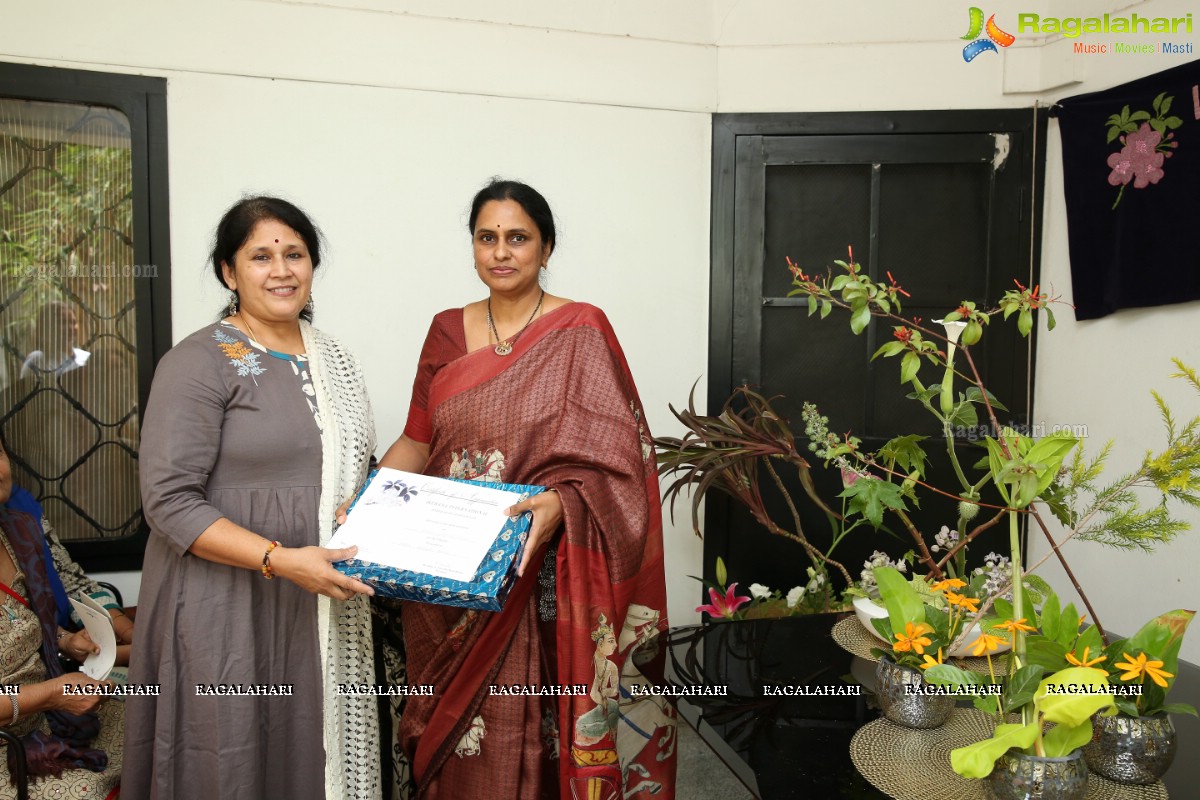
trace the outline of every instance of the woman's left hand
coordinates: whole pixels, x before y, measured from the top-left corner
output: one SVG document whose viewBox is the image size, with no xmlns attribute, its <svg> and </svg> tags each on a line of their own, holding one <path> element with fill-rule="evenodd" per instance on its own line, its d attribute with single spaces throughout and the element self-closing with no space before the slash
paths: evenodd
<svg viewBox="0 0 1200 800">
<path fill-rule="evenodd" d="M 90 655 L 100 653 L 101 649 L 90 637 L 85 629 L 62 637 L 59 641 L 59 648 L 62 654 L 77 662 L 81 663 Z"/>
<path fill-rule="evenodd" d="M 508 508 L 505 513 L 510 517 L 529 511 L 533 512 L 531 527 L 522 558 L 517 569 L 517 575 L 522 576 L 531 558 L 552 536 L 561 524 L 563 516 L 563 508 L 561 499 L 557 491 L 548 490 L 525 500 Z"/>
</svg>

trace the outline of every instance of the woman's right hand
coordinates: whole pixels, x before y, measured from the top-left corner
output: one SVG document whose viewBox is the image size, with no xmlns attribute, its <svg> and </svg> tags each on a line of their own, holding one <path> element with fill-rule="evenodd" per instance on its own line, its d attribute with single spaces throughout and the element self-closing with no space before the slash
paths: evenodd
<svg viewBox="0 0 1200 800">
<path fill-rule="evenodd" d="M 353 500 L 347 500 L 335 510 L 335 518 L 338 525 L 342 525 L 346 522 L 348 511 Z"/>
<path fill-rule="evenodd" d="M 97 694 L 71 693 L 64 693 L 64 687 L 88 686 L 103 687 L 112 686 L 111 682 L 105 681 L 98 681 L 80 672 L 73 672 L 64 674 L 46 682 L 49 686 L 51 694 L 47 701 L 50 708 L 74 714 L 82 714 L 94 710 L 105 697 Z"/>
<path fill-rule="evenodd" d="M 299 548 L 277 547 L 269 558 L 275 574 L 291 581 L 305 590 L 315 594 L 319 594 L 338 600 L 348 600 L 356 594 L 374 595 L 374 590 L 362 582 L 341 573 L 332 567 L 331 563 L 352 558 L 357 552 L 358 548 L 331 549 L 314 546 Z"/>
</svg>

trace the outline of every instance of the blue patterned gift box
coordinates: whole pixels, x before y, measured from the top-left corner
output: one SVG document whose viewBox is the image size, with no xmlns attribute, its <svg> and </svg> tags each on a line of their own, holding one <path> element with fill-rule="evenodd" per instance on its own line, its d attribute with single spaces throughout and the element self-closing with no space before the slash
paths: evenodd
<svg viewBox="0 0 1200 800">
<path fill-rule="evenodd" d="M 532 514 L 527 512 L 515 518 L 509 518 L 470 581 L 462 581 L 405 570 L 356 559 L 337 562 L 332 565 L 342 573 L 360 580 L 373 588 L 378 596 L 489 611 L 501 611 L 516 574 L 516 566 L 519 562 L 532 520 Z M 521 501 L 546 490 L 540 486 L 447 479 L 521 494 Z M 369 477 L 373 480 L 377 473 L 373 471 Z"/>
</svg>

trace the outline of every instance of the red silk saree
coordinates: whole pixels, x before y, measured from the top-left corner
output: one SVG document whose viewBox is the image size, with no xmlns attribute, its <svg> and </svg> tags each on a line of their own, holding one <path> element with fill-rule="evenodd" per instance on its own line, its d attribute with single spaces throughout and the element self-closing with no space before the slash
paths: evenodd
<svg viewBox="0 0 1200 800">
<path fill-rule="evenodd" d="M 625 358 L 605 315 L 593 306 L 575 302 L 544 315 L 527 328 L 507 357 L 489 347 L 467 354 L 460 308 L 435 316 L 422 353 L 406 433 L 431 446 L 427 474 L 554 487 L 561 495 L 565 519 L 545 558 L 539 554 L 513 588 L 503 612 L 491 613 L 404 602 L 402 616 L 409 685 L 433 685 L 434 696 L 408 696 L 396 738 L 410 760 L 419 798 L 569 798 L 611 800 L 639 797 L 674 798 L 675 716 L 663 698 L 637 693 L 648 682 L 638 667 L 655 656 L 658 633 L 666 629 L 661 510 L 653 449 Z"/>
</svg>

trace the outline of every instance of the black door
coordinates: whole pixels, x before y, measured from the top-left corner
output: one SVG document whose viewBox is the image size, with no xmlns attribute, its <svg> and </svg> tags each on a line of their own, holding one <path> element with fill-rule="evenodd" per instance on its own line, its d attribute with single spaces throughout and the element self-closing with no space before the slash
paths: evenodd
<svg viewBox="0 0 1200 800">
<path fill-rule="evenodd" d="M 833 432 L 853 432 L 872 450 L 898 434 L 918 433 L 931 437 L 924 445 L 931 458 L 931 483 L 947 485 L 946 443 L 936 419 L 906 396 L 912 387 L 900 385 L 897 359 L 869 360 L 872 353 L 893 335 L 894 322 L 876 320 L 859 336 L 851 334 L 848 317 L 836 311 L 826 320 L 809 316 L 805 298 L 787 298 L 791 285 L 788 257 L 808 273 L 822 274 L 852 246 L 855 259 L 878 281 L 890 274 L 913 296 L 902 308 L 906 318 L 938 319 L 967 299 L 991 308 L 1016 279 L 1027 285 L 1036 284 L 1038 197 L 1043 160 L 1037 143 L 1044 138 L 1044 116 L 1025 111 L 921 112 L 815 115 L 717 115 L 714 130 L 713 280 L 709 394 L 710 411 L 719 408 L 735 387 L 747 384 L 769 396 L 780 395 L 773 405 L 802 433 L 801 404 L 812 401 L 828 416 Z M 795 544 L 770 536 L 747 517 L 719 502 L 708 504 L 704 569 L 709 578 L 716 555 L 724 556 L 732 579 L 786 589 L 802 582 L 808 561 Z M 1007 404 L 1001 424 L 1027 425 L 1031 400 L 1032 342 L 997 320 L 972 354 L 989 388 Z M 913 545 L 910 537 L 857 529 L 832 554 L 856 576 L 865 558 L 876 548 L 898 557 Z M 955 525 L 954 502 L 924 494 L 914 518 L 929 540 L 942 524 Z M 822 551 L 832 542 L 828 521 L 799 496 L 806 536 Z M 817 477 L 823 496 L 836 508 L 841 479 L 830 471 Z M 963 464 L 975 463 L 969 431 L 955 441 Z M 926 384 L 940 381 L 940 372 L 927 365 L 922 376 Z M 982 541 L 971 550 L 977 562 L 988 549 Z M 780 522 L 791 518 L 780 504 Z"/>
</svg>

